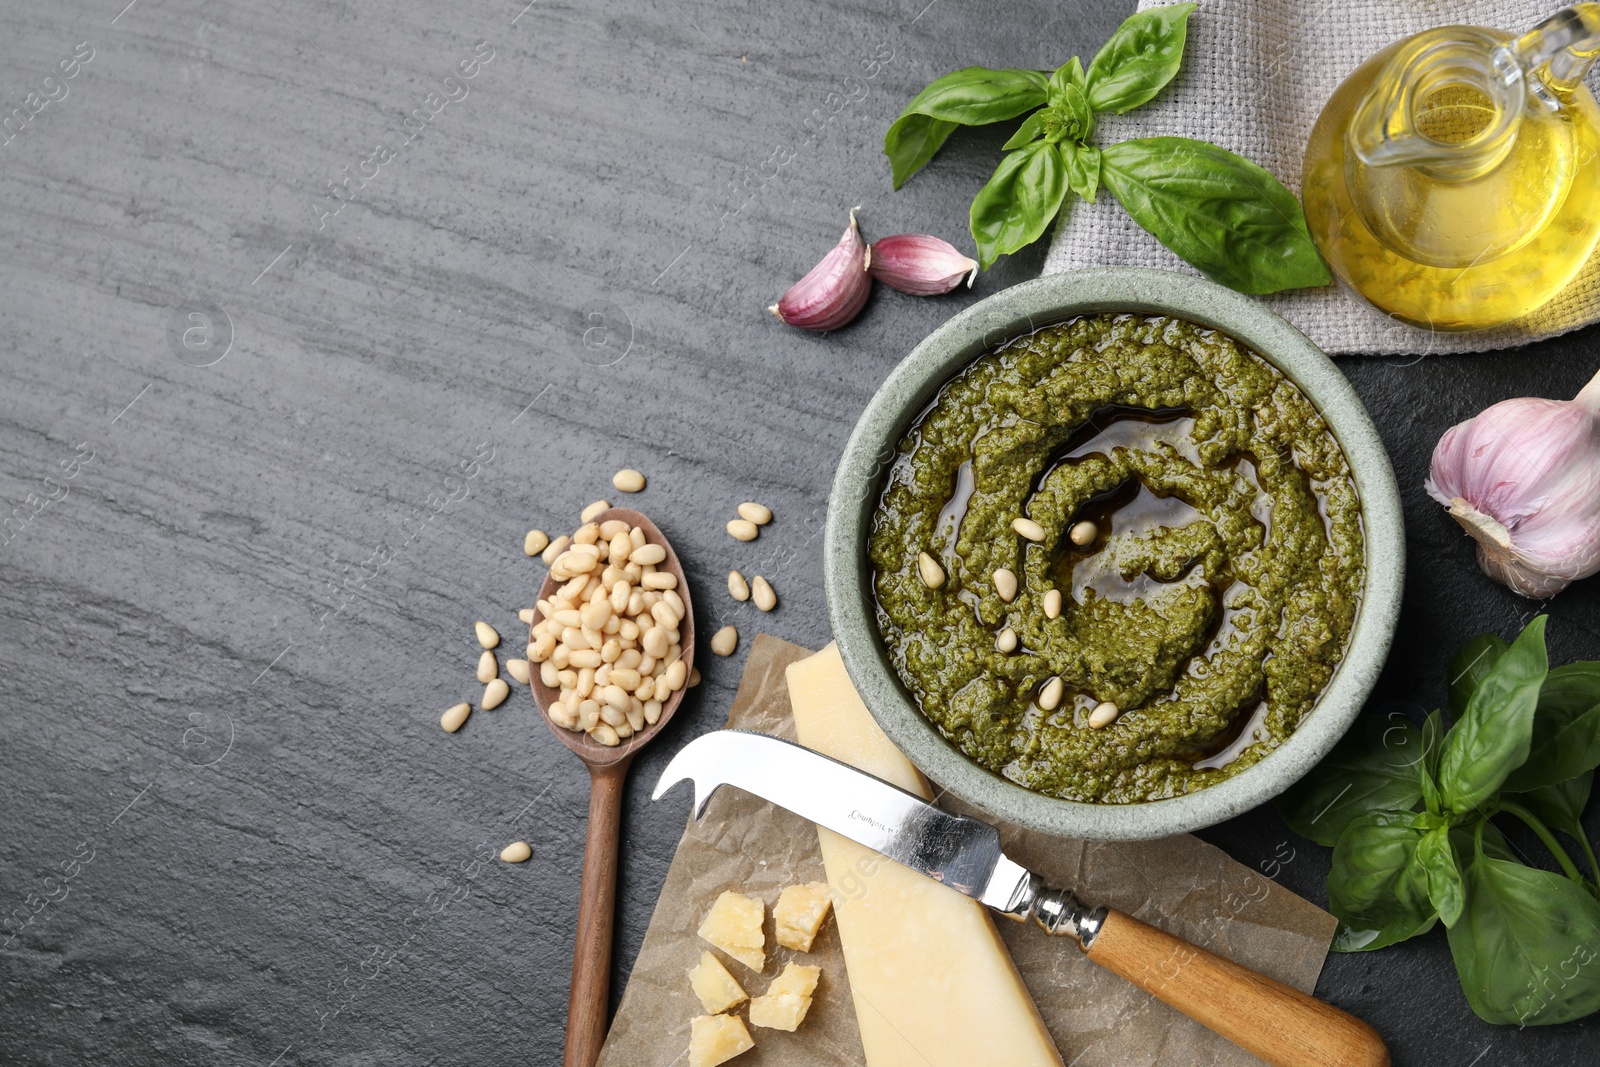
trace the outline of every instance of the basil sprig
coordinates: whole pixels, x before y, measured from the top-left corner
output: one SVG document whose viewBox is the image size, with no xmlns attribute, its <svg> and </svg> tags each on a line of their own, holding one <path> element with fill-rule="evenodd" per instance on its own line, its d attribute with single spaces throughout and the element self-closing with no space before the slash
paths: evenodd
<svg viewBox="0 0 1600 1067">
<path fill-rule="evenodd" d="M 1126 112 L 1152 100 L 1179 70 L 1185 45 L 1187 18 L 1197 5 L 1187 2 L 1137 13 L 1124 22 L 1085 68 L 1076 56 L 1053 72 L 971 67 L 942 76 L 917 95 L 887 132 L 884 145 L 896 189 L 927 163 L 955 129 L 1026 117 L 1002 149 L 1007 153 L 971 206 L 970 225 L 983 268 L 1039 238 L 1074 195 L 1093 203 L 1101 186 L 1109 190 L 1140 226 L 1213 280 L 1249 294 L 1328 284 L 1332 278 L 1312 243 L 1298 200 L 1264 169 L 1206 141 L 1172 137 L 1131 140 L 1100 148 L 1093 143 L 1097 114 Z"/>
<path fill-rule="evenodd" d="M 1446 732 L 1440 711 L 1432 713 L 1420 728 L 1398 715 L 1373 743 L 1350 737 L 1277 803 L 1281 814 L 1295 831 L 1334 850 L 1328 885 L 1330 909 L 1341 922 L 1333 947 L 1341 951 L 1369 951 L 1421 934 L 1442 921 L 1469 1006 L 1486 1021 L 1537 1026 L 1571 1021 L 1600 1010 L 1600 868 L 1580 820 L 1600 761 L 1600 662 L 1581 662 L 1549 669 L 1544 642 L 1545 617 L 1539 616 L 1509 645 L 1493 634 L 1478 637 L 1459 650 L 1451 665 L 1450 706 L 1457 720 Z M 1509 843 L 1493 820 L 1509 816 L 1523 823 L 1549 852 L 1561 872 L 1534 867 Z M 1557 835 L 1576 841 L 1589 873 L 1585 876 Z"/>
</svg>

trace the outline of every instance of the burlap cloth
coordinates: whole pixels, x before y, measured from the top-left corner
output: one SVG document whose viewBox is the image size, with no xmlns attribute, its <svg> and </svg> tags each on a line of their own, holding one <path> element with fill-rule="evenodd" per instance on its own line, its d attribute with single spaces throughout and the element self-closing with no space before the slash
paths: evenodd
<svg viewBox="0 0 1600 1067">
<path fill-rule="evenodd" d="M 1188 21 L 1187 43 L 1181 72 L 1156 100 L 1124 116 L 1102 115 L 1096 141 L 1103 145 L 1137 137 L 1175 135 L 1210 141 L 1259 163 L 1298 195 L 1303 152 L 1315 119 L 1338 84 L 1365 59 L 1396 40 L 1438 25 L 1473 24 L 1521 33 L 1559 10 L 1559 4 L 1537 0 L 1203 0 Z M 1266 297 L 1262 300 L 1330 353 L 1406 353 L 1467 352 L 1510 347 L 1570 331 L 1600 319 L 1600 257 L 1595 257 L 1553 301 L 1518 322 L 1490 330 L 1459 334 L 1429 332 L 1394 321 L 1337 286 Z M 1063 215 L 1044 267 L 1044 274 L 1096 266 L 1147 266 L 1197 273 L 1137 226 L 1110 194 L 1101 193 L 1094 205 L 1075 198 Z M 1166 5 L 1167 0 L 1140 0 L 1139 9 Z"/>
</svg>

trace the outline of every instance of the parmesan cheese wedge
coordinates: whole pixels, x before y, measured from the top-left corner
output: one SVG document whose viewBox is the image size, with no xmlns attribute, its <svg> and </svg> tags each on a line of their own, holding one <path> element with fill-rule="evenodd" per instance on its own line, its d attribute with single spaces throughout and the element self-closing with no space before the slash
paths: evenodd
<svg viewBox="0 0 1600 1067">
<path fill-rule="evenodd" d="M 868 1067 L 970 1067 L 975 1064 L 1004 1064 L 1008 1067 L 1061 1067 L 1062 1060 L 984 905 L 824 828 L 817 828 Z M 800 743 L 930 799 L 928 784 L 876 725 L 850 683 L 835 644 L 787 668 L 788 687 Z"/>
</svg>

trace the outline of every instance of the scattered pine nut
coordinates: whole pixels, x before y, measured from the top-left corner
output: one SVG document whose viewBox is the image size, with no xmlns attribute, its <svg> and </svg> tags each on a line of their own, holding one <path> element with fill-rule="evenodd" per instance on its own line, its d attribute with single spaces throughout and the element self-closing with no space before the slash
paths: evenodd
<svg viewBox="0 0 1600 1067">
<path fill-rule="evenodd" d="M 621 492 L 636 493 L 644 489 L 646 484 L 645 476 L 638 470 L 629 468 L 620 470 L 613 475 L 612 482 L 614 488 Z"/>
<path fill-rule="evenodd" d="M 523 623 L 532 626 L 535 616 L 535 609 L 529 608 L 519 609 L 518 616 Z"/>
<path fill-rule="evenodd" d="M 522 863 L 531 858 L 532 852 L 531 847 L 524 841 L 517 841 L 507 845 L 501 852 L 499 857 L 502 861 L 508 863 Z"/>
<path fill-rule="evenodd" d="M 1087 724 L 1093 729 L 1101 729 L 1114 723 L 1120 715 L 1120 710 L 1113 702 L 1100 702 L 1091 712 Z"/>
<path fill-rule="evenodd" d="M 1083 520 L 1072 525 L 1069 530 L 1069 539 L 1074 545 L 1082 547 L 1092 543 L 1099 535 L 1098 527 L 1093 521 Z"/>
<path fill-rule="evenodd" d="M 508 659 L 505 664 L 506 672 L 519 683 L 526 685 L 531 683 L 531 669 L 529 660 L 519 659 Z"/>
<path fill-rule="evenodd" d="M 471 708 L 469 704 L 459 703 L 448 708 L 441 717 L 440 724 L 446 732 L 453 733 L 460 729 L 469 716 Z"/>
<path fill-rule="evenodd" d="M 1018 644 L 1018 637 L 1016 633 L 1011 627 L 1007 626 L 1000 631 L 996 640 L 996 649 L 1002 653 L 1009 654 L 1015 650 Z"/>
<path fill-rule="evenodd" d="M 772 513 L 770 508 L 755 502 L 745 502 L 738 505 L 737 512 L 740 517 L 759 526 L 765 525 L 772 520 Z"/>
<path fill-rule="evenodd" d="M 591 522 L 599 515 L 612 507 L 609 501 L 597 500 L 585 507 L 580 514 L 580 521 L 586 524 Z"/>
<path fill-rule="evenodd" d="M 728 587 L 730 595 L 737 601 L 742 602 L 747 601 L 751 595 L 751 588 L 739 570 L 731 570 L 728 575 Z"/>
<path fill-rule="evenodd" d="M 496 630 L 486 622 L 480 620 L 476 622 L 474 627 L 478 642 L 485 649 L 492 649 L 499 645 L 500 636 Z"/>
<path fill-rule="evenodd" d="M 1060 676 L 1053 676 L 1045 685 L 1041 691 L 1037 702 L 1040 709 L 1047 712 L 1053 711 L 1060 705 L 1064 692 L 1064 682 Z"/>
<path fill-rule="evenodd" d="M 509 685 L 502 678 L 495 678 L 487 684 L 481 702 L 481 707 L 485 710 L 491 710 L 499 706 L 509 695 Z"/>
<path fill-rule="evenodd" d="M 525 535 L 524 546 L 525 555 L 531 557 L 540 555 L 549 544 L 549 538 L 542 530 L 532 529 Z"/>
<path fill-rule="evenodd" d="M 693 688 L 699 685 L 701 681 L 701 674 L 698 668 L 691 668 L 687 684 L 687 688 Z"/>
<path fill-rule="evenodd" d="M 487 683 L 495 679 L 498 675 L 498 667 L 495 655 L 492 651 L 486 650 L 480 655 L 476 671 L 477 680 L 481 683 Z"/>
<path fill-rule="evenodd" d="M 758 575 L 751 581 L 751 598 L 755 605 L 763 612 L 770 612 L 776 607 L 777 603 L 776 593 L 764 577 Z"/>
<path fill-rule="evenodd" d="M 919 553 L 917 564 L 920 577 L 924 584 L 931 589 L 938 589 L 944 584 L 946 577 L 944 569 L 931 555 L 924 551 Z"/>
<path fill-rule="evenodd" d="M 1044 528 L 1037 522 L 1027 517 L 1018 517 L 1011 522 L 1012 529 L 1019 535 L 1032 542 L 1041 542 L 1045 540 L 1046 534 Z"/>
<path fill-rule="evenodd" d="M 728 625 L 717 631 L 711 638 L 709 644 L 711 649 L 716 655 L 725 657 L 733 654 L 736 650 L 738 642 L 738 633 L 736 627 Z"/>
<path fill-rule="evenodd" d="M 993 581 L 999 595 L 1004 602 L 1009 603 L 1015 599 L 1018 591 L 1018 578 L 1012 570 L 1003 567 L 995 570 L 992 575 Z"/>
<path fill-rule="evenodd" d="M 727 532 L 737 540 L 746 542 L 754 540 L 759 535 L 759 527 L 752 521 L 742 518 L 729 521 L 726 526 Z"/>
<path fill-rule="evenodd" d="M 1054 619 L 1060 616 L 1062 608 L 1062 595 L 1059 589 L 1053 589 L 1047 590 L 1042 599 L 1044 613 L 1048 619 Z"/>
</svg>

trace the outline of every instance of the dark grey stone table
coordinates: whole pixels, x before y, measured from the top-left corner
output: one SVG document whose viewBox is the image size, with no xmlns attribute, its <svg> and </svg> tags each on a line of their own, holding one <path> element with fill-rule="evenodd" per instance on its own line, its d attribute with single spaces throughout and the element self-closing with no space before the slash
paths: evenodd
<svg viewBox="0 0 1600 1067">
<path fill-rule="evenodd" d="M 560 0 L 369 1 L 17 0 L 0 12 L 4 138 L 0 148 L 1 510 L 0 617 L 0 1063 L 322 1064 L 557 1063 L 562 1037 L 586 795 L 582 768 L 544 732 L 525 691 L 446 737 L 439 711 L 475 694 L 473 619 L 512 631 L 541 570 L 520 551 L 527 528 L 566 529 L 622 465 L 646 470 L 651 485 L 637 500 L 669 532 L 701 589 L 702 622 L 826 643 L 818 541 L 835 457 L 865 400 L 909 346 L 961 305 L 1038 273 L 1042 249 L 999 265 L 968 295 L 922 301 L 881 290 L 858 325 L 824 338 L 781 328 L 763 309 L 828 247 L 857 203 L 868 235 L 927 230 L 962 240 L 967 200 L 988 174 L 1004 131 L 962 136 L 905 190 L 892 195 L 878 142 L 900 105 L 933 76 L 966 63 L 1047 67 L 1096 48 L 1130 6 L 990 5 L 933 0 L 728 6 L 697 0 L 582 5 Z M 1537 608 L 1479 577 L 1463 538 L 1419 489 L 1431 446 L 1445 427 L 1505 396 L 1573 394 L 1597 365 L 1589 331 L 1520 351 L 1470 357 L 1343 362 L 1381 427 L 1405 492 L 1412 572 L 1396 650 L 1378 696 L 1437 703 L 1450 648 L 1485 628 L 1510 633 Z M 1442 934 L 1374 955 L 1330 959 L 1319 992 L 1379 1026 L 1402 1064 L 1593 1063 L 1594 1021 L 1533 1033 L 1481 1025 L 1461 998 Z M 635 773 L 626 812 L 616 990 L 628 974 L 685 814 L 684 799 L 651 806 L 645 790 L 674 746 L 722 721 L 742 663 L 706 661 L 705 682 Z M 1319 902 L 1328 860 L 1263 809 L 1205 834 L 1252 867 L 1294 848 L 1281 880 Z M 1588 581 L 1548 605 L 1555 659 L 1600 656 L 1600 582 Z M 783 605 L 767 618 L 716 594 L 730 564 L 771 576 Z M 765 500 L 779 517 L 757 543 L 736 545 L 721 529 L 735 503 Z M 532 843 L 533 861 L 515 868 L 484 859 L 517 837 Z"/>
</svg>

